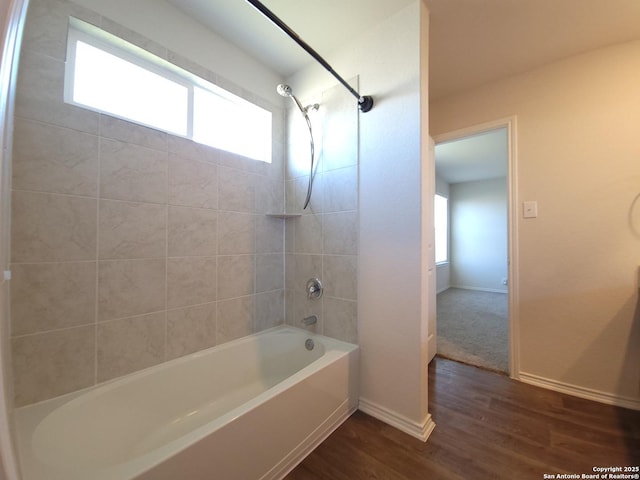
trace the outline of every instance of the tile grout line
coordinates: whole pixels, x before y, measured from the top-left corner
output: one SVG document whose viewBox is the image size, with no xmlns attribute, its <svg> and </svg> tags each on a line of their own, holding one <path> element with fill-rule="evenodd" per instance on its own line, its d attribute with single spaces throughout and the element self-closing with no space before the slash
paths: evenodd
<svg viewBox="0 0 640 480">
<path fill-rule="evenodd" d="M 216 164 L 216 203 L 215 201 L 216 209 L 216 219 L 215 242 L 215 280 L 215 313 L 214 336 L 214 345 L 218 345 L 219 329 L 219 316 L 220 312 L 219 303 L 219 260 L 220 220 L 220 183 L 221 169 L 219 164 Z"/>
<path fill-rule="evenodd" d="M 169 280 L 168 276 L 169 262 L 169 212 L 170 206 L 169 195 L 170 183 L 169 178 L 170 164 L 169 157 L 170 155 L 169 140 L 168 136 L 167 139 L 165 153 L 166 165 L 165 188 L 165 255 L 164 262 L 165 266 L 164 305 L 164 335 L 163 358 L 163 362 L 168 361 L 168 346 L 169 342 L 168 335 L 168 302 Z"/>
<path fill-rule="evenodd" d="M 252 295 L 254 299 L 253 303 L 252 324 L 251 333 L 257 333 L 259 327 L 258 322 L 258 262 L 257 258 L 258 244 L 257 220 L 256 187 L 254 182 L 253 195 L 253 209 L 254 213 L 252 214 L 253 228 L 253 278 L 253 291 Z"/>
<path fill-rule="evenodd" d="M 99 282 L 100 264 L 99 260 L 100 242 L 100 206 L 101 184 L 102 149 L 102 139 L 101 135 L 103 114 L 99 114 L 98 121 L 98 155 L 96 203 L 96 250 L 95 263 L 96 267 L 95 286 L 95 305 L 94 328 L 94 385 L 98 384 L 99 364 L 98 366 L 99 356 L 98 354 L 99 350 L 99 337 L 98 333 L 99 327 Z"/>
</svg>

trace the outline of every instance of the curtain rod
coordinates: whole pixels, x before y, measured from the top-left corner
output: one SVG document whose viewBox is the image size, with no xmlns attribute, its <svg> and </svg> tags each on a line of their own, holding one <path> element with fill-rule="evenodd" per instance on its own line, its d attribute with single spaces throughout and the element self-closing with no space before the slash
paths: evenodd
<svg viewBox="0 0 640 480">
<path fill-rule="evenodd" d="M 367 112 L 371 110 L 374 102 L 372 96 L 362 96 L 354 89 L 332 68 L 330 64 L 311 47 L 305 41 L 301 39 L 299 35 L 263 4 L 258 0 L 247 0 L 247 1 L 292 39 L 308 53 L 341 83 L 351 94 L 357 98 L 359 107 L 362 112 Z"/>
</svg>

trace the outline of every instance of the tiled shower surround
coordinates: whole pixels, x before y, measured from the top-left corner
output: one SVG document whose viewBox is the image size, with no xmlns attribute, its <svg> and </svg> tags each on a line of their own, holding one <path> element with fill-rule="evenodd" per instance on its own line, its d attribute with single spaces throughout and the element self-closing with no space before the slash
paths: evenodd
<svg viewBox="0 0 640 480">
<path fill-rule="evenodd" d="M 285 177 L 286 207 L 288 213 L 301 213 L 300 217 L 289 219 L 286 224 L 286 322 L 300 327 L 300 320 L 310 315 L 316 315 L 319 320 L 318 330 L 328 336 L 357 343 L 357 302 L 358 188 L 358 114 L 354 98 L 339 84 L 302 105 L 318 102 L 320 106 L 319 112 L 310 112 L 316 144 L 318 167 L 313 186 L 313 194 L 307 209 L 302 209 L 307 194 L 310 150 L 308 130 L 299 111 L 294 107 L 287 112 L 287 159 Z M 309 278 L 320 278 L 325 290 L 321 301 L 307 299 L 305 285 Z M 349 82 L 357 87 L 357 78 Z"/>
<path fill-rule="evenodd" d="M 310 212 L 289 220 L 264 215 L 298 208 L 305 176 L 284 164 L 284 110 L 91 11 L 62 0 L 32 0 L 25 30 L 18 83 L 12 172 L 11 301 L 12 352 L 16 407 L 29 404 L 99 383 L 137 370 L 283 323 L 300 326 L 300 320 L 313 312 L 320 320 L 315 331 L 350 341 L 356 341 L 357 165 L 357 115 L 334 89 L 322 95 L 325 108 L 323 154 Z M 272 165 L 253 161 L 180 138 L 63 103 L 63 79 L 68 15 L 93 23 L 273 112 L 274 142 Z M 322 278 L 326 294 L 313 304 L 305 299 L 304 284 L 312 275 Z M 333 152 L 327 140 L 334 129 L 341 139 L 350 149 Z"/>
</svg>

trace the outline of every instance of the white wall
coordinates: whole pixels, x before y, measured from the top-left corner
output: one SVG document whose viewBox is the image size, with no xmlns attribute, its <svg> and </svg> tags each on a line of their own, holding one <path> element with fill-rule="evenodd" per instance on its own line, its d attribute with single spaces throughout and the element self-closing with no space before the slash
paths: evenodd
<svg viewBox="0 0 640 480">
<path fill-rule="evenodd" d="M 450 185 L 451 249 L 450 247 L 451 287 L 490 291 L 507 292 L 507 287 L 502 284 L 502 279 L 507 277 L 507 184 L 506 177 L 488 180 L 458 183 Z"/>
<path fill-rule="evenodd" d="M 517 206 L 520 217 L 518 228 L 519 301 L 516 314 L 519 320 L 520 365 L 522 378 L 592 397 L 640 408 L 640 307 L 638 303 L 638 267 L 640 263 L 640 206 L 637 200 L 640 190 L 638 126 L 640 122 L 640 40 L 594 51 L 434 102 L 431 106 L 431 134 L 435 135 L 517 114 Z M 521 210 L 523 200 L 538 200 L 539 213 L 536 219 L 522 219 Z"/>
<path fill-rule="evenodd" d="M 373 95 L 376 103 L 371 111 L 360 115 L 359 229 L 358 302 L 358 328 L 361 351 L 361 408 L 417 436 L 423 435 L 430 424 L 427 409 L 426 319 L 423 302 L 422 260 L 427 254 L 422 242 L 423 188 L 428 189 L 421 178 L 423 157 L 428 150 L 428 127 L 426 123 L 426 95 L 421 93 L 421 81 L 426 89 L 427 32 L 427 11 L 421 1 L 417 1 L 326 58 L 345 79 L 359 74 L 361 94 Z M 335 81 L 319 66 L 311 66 L 288 80 L 301 95 L 320 91 Z M 433 208 L 431 189 L 426 196 L 425 208 Z"/>
</svg>

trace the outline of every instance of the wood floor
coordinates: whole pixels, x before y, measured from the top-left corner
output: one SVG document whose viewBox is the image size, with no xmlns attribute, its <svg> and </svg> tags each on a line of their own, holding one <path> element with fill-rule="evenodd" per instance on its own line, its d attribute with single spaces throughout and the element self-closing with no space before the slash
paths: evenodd
<svg viewBox="0 0 640 480">
<path fill-rule="evenodd" d="M 429 407 L 437 427 L 425 444 L 359 411 L 351 417 L 287 476 L 285 480 L 348 480 L 371 479 L 408 480 L 541 480 L 545 474 L 593 474 L 593 466 L 640 466 L 640 412 L 617 408 L 561 394 L 514 381 L 505 376 L 437 357 L 429 368 Z"/>
</svg>

